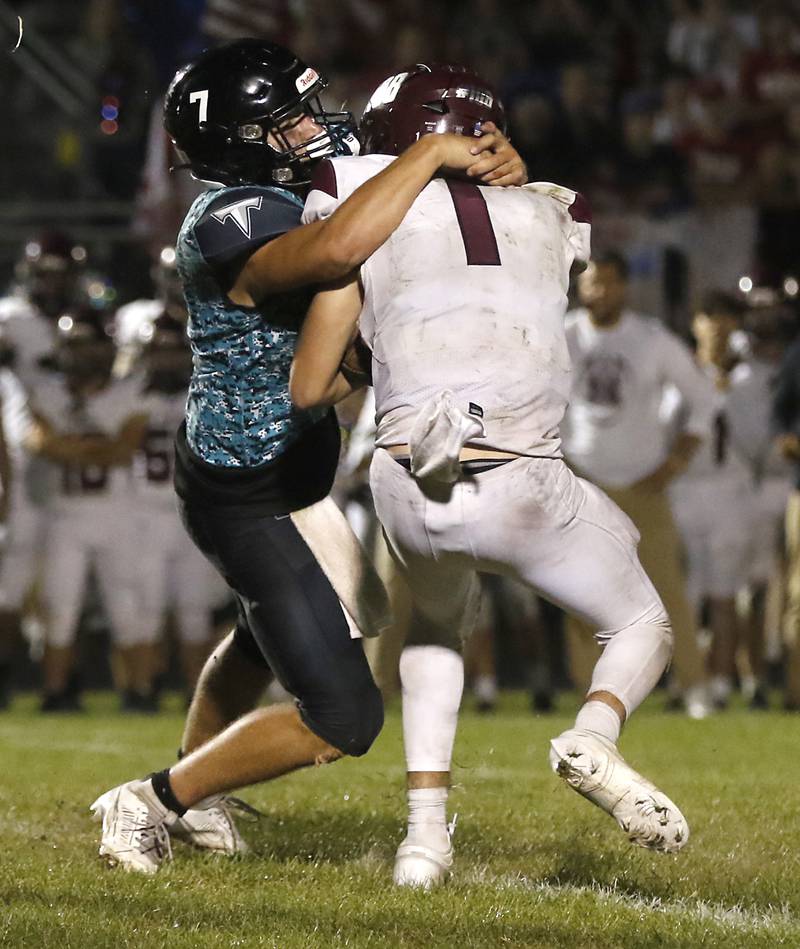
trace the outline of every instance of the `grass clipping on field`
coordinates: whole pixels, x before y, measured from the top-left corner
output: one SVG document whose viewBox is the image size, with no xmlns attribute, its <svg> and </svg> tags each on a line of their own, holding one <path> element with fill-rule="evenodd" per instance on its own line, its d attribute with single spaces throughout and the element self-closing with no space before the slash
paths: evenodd
<svg viewBox="0 0 800 949">
<path fill-rule="evenodd" d="M 673 797 L 690 821 L 692 837 L 684 852 L 668 857 L 631 847 L 613 821 L 554 778 L 547 765 L 548 740 L 568 725 L 578 699 L 563 697 L 556 716 L 532 716 L 520 696 L 504 696 L 499 713 L 486 718 L 463 712 L 456 752 L 451 810 L 459 811 L 454 879 L 446 888 L 425 894 L 391 886 L 392 853 L 403 834 L 404 803 L 402 752 L 397 709 L 390 710 L 385 731 L 368 757 L 296 774 L 244 793 L 267 817 L 241 826 L 254 852 L 237 860 L 203 855 L 175 845 L 175 860 L 152 879 L 105 869 L 96 857 L 98 830 L 89 817 L 88 804 L 104 789 L 170 763 L 182 728 L 178 711 L 152 720 L 118 717 L 110 697 L 97 696 L 86 716 L 40 717 L 25 698 L 0 717 L 0 827 L 4 846 L 0 864 L 0 946 L 19 947 L 277 947 L 382 946 L 602 948 L 607 947 L 800 947 L 800 826 L 797 788 L 800 768 L 786 751 L 797 743 L 797 719 L 776 712 L 754 715 L 738 709 L 702 722 L 663 714 L 655 698 L 630 723 L 619 746 L 629 761 Z"/>
</svg>

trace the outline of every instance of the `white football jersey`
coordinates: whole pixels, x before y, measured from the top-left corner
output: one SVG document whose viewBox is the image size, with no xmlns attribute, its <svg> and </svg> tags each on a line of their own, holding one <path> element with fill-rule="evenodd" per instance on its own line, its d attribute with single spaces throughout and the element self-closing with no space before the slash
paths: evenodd
<svg viewBox="0 0 800 949">
<path fill-rule="evenodd" d="M 14 353 L 13 369 L 25 389 L 30 392 L 37 386 L 47 371 L 42 365 L 42 360 L 52 355 L 55 347 L 56 327 L 55 322 L 42 315 L 24 296 L 12 294 L 0 300 L 0 338 Z"/>
<path fill-rule="evenodd" d="M 13 466 L 17 472 L 25 458 L 24 443 L 30 431 L 32 420 L 27 396 L 20 382 L 14 373 L 7 369 L 0 369 L 0 404 L 2 408 L 2 422 L 4 439 Z"/>
<path fill-rule="evenodd" d="M 671 386 L 679 393 L 684 412 L 683 431 L 705 438 L 709 437 L 714 397 L 713 386 L 698 369 L 687 346 L 655 319 L 624 311 L 618 323 L 608 328 L 597 328 L 584 308 L 567 313 L 566 334 L 573 365 L 573 381 L 570 403 L 562 429 L 566 458 L 585 476 L 599 484 L 614 487 L 626 487 L 653 472 L 667 457 L 671 434 L 664 422 L 662 409 L 665 391 Z"/>
<path fill-rule="evenodd" d="M 687 468 L 675 482 L 676 489 L 701 482 L 711 482 L 717 490 L 745 490 L 752 487 L 752 473 L 747 457 L 738 441 L 729 410 L 730 390 L 713 389 L 710 437 L 703 440 L 693 456 Z M 705 370 L 704 374 L 713 385 L 714 370 Z"/>
<path fill-rule="evenodd" d="M 455 404 L 464 412 L 481 419 L 486 434 L 469 440 L 486 446 L 528 455 L 560 456 L 559 425 L 568 399 L 570 366 L 563 325 L 571 264 L 588 259 L 590 227 L 586 204 L 577 193 L 550 183 L 537 183 L 518 188 L 491 188 L 439 177 L 425 187 L 398 228 L 360 269 L 365 296 L 359 331 L 372 350 L 378 446 L 406 443 L 419 410 L 443 389 L 453 391 Z M 304 222 L 323 219 L 364 182 L 388 166 L 395 159 L 379 155 L 331 160 L 320 167 L 305 205 Z"/>
<path fill-rule="evenodd" d="M 778 450 L 775 439 L 776 431 L 771 415 L 772 409 L 772 387 L 780 366 L 752 357 L 738 364 L 731 373 L 727 409 L 732 431 L 737 442 L 750 460 L 758 479 L 767 478 L 791 479 L 794 467 Z"/>
<path fill-rule="evenodd" d="M 167 394 L 145 389 L 140 396 L 140 410 L 148 416 L 148 424 L 141 450 L 133 458 L 133 475 L 138 504 L 152 502 L 160 506 L 176 507 L 173 486 L 174 460 L 174 441 L 176 433 L 184 419 L 187 394 L 183 392 L 175 394 Z"/>
<path fill-rule="evenodd" d="M 37 410 L 61 434 L 97 434 L 116 436 L 127 420 L 143 411 L 140 399 L 141 381 L 135 378 L 113 381 L 99 392 L 87 397 L 75 397 L 60 374 L 52 373 L 50 379 L 37 390 Z M 130 467 L 52 463 L 53 492 L 60 508 L 88 503 L 118 506 L 120 501 L 130 501 L 131 483 Z"/>
</svg>

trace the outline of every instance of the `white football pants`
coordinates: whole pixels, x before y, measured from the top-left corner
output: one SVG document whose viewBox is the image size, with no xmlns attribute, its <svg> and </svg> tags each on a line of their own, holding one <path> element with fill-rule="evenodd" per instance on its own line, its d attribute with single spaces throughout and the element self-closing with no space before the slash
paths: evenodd
<svg viewBox="0 0 800 949">
<path fill-rule="evenodd" d="M 600 489 L 577 476 L 559 459 L 521 458 L 473 476 L 466 475 L 452 485 L 418 481 L 385 451 L 377 450 L 371 466 L 371 484 L 377 512 L 394 554 L 408 578 L 414 604 L 408 647 L 443 646 L 458 654 L 475 621 L 481 591 L 477 571 L 507 575 L 527 584 L 546 598 L 591 623 L 603 651 L 595 667 L 590 692 L 607 691 L 619 698 L 629 715 L 654 688 L 670 659 L 672 639 L 669 621 L 659 597 L 640 564 L 635 550 L 639 539 L 635 526 Z M 439 688 L 453 691 L 448 704 L 438 692 L 435 707 L 430 702 L 431 676 L 416 651 L 412 661 L 401 663 L 404 698 L 403 709 L 407 764 L 410 771 L 449 771 L 462 678 L 448 667 Z M 442 650 L 430 652 L 432 662 Z"/>
</svg>

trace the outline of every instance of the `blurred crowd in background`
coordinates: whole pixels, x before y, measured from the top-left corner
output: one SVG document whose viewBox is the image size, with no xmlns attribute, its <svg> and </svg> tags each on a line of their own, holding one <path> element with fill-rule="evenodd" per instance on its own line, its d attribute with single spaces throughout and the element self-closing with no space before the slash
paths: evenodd
<svg viewBox="0 0 800 949">
<path fill-rule="evenodd" d="M 11 685 L 36 682 L 14 635 L 20 624 L 34 658 L 45 656 L 43 707 L 56 711 L 79 708 L 78 667 L 90 683 L 104 680 L 90 661 L 77 662 L 74 636 L 118 627 L 112 669 L 125 709 L 153 712 L 165 673 L 189 689 L 203 656 L 227 620 L 219 588 L 179 540 L 176 520 L 124 516 L 154 486 L 155 511 L 169 508 L 169 414 L 181 400 L 189 366 L 179 328 L 186 319 L 170 252 L 179 222 L 200 185 L 168 170 L 174 159 L 159 119 L 162 96 L 177 66 L 208 45 L 247 35 L 284 42 L 329 78 L 328 103 L 360 112 L 374 87 L 387 75 L 417 61 L 462 62 L 492 82 L 506 105 L 510 137 L 527 161 L 531 180 L 552 180 L 584 192 L 594 210 L 593 241 L 603 279 L 622 283 L 617 307 L 643 312 L 695 349 L 695 366 L 709 384 L 709 445 L 728 422 L 720 401 L 744 379 L 759 434 L 739 434 L 743 471 L 755 499 L 769 481 L 769 513 L 753 502 L 756 520 L 767 521 L 772 555 L 757 577 L 742 572 L 733 590 L 698 582 L 697 545 L 684 535 L 680 555 L 690 580 L 687 637 L 707 628 L 711 652 L 688 648 L 675 702 L 697 716 L 726 703 L 734 682 L 746 682 L 755 708 L 765 703 L 767 685 L 787 679 L 787 705 L 800 707 L 800 668 L 795 683 L 784 669 L 795 645 L 784 618 L 791 568 L 780 527 L 794 485 L 790 446 L 781 454 L 771 436 L 795 427 L 791 398 L 777 407 L 774 384 L 798 327 L 800 188 L 800 1 L 742 3 L 735 0 L 535 0 L 510 6 L 495 0 L 341 0 L 336 4 L 319 0 L 0 0 L 0 29 L 9 54 L 2 58 L 4 150 L 0 163 L 0 275 L 9 292 L 0 305 L 6 472 L 46 467 L 41 493 L 6 491 L 7 539 L 0 584 L 3 594 L 0 700 Z M 471 658 L 481 707 L 492 708 L 498 682 L 529 686 L 535 709 L 548 710 L 557 689 L 581 682 L 578 639 L 567 653 L 560 614 L 525 594 L 492 583 Z M 360 526 L 365 542 L 378 544 L 364 477 L 370 449 L 369 410 L 358 403 L 342 408 L 342 426 L 354 430 L 338 495 Z M 680 403 L 664 378 L 663 432 L 679 433 Z M 160 561 L 161 585 L 142 586 L 141 566 L 153 558 L 154 542 L 173 559 Z M 385 689 L 391 692 L 395 657 L 389 647 L 376 661 Z M 715 629 L 738 622 L 751 631 L 714 646 Z M 592 289 L 576 288 L 574 306 L 592 309 Z M 81 523 L 107 524 L 77 541 Z M 184 661 L 170 666 L 164 635 Z M 112 565 L 114 547 L 123 547 L 128 559 Z M 8 591 L 9 560 L 19 574 Z M 81 578 L 80 596 L 64 598 Z"/>
</svg>

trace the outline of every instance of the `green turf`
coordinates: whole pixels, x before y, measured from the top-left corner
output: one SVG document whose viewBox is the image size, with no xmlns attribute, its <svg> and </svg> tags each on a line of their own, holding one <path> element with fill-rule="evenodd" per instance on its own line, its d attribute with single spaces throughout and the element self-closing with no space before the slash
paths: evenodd
<svg viewBox="0 0 800 949">
<path fill-rule="evenodd" d="M 177 707 L 158 719 L 118 717 L 109 696 L 93 696 L 85 716 L 41 717 L 30 699 L 18 699 L 11 712 L 0 714 L 0 942 L 1 946 L 91 949 L 103 947 L 277 947 L 537 947 L 579 949 L 615 947 L 800 947 L 800 765 L 796 756 L 800 722 L 793 716 L 735 710 L 700 723 L 662 713 L 656 699 L 638 714 L 623 736 L 622 753 L 680 803 L 691 825 L 692 838 L 681 855 L 662 856 L 631 847 L 613 822 L 558 781 L 546 768 L 547 739 L 569 725 L 574 698 L 563 698 L 557 716 L 531 716 L 519 696 L 504 696 L 499 713 L 487 718 L 464 712 L 455 757 L 453 808 L 459 812 L 455 878 L 449 886 L 429 894 L 397 890 L 391 886 L 392 855 L 403 827 L 402 767 L 398 711 L 391 708 L 383 735 L 367 757 L 294 775 L 243 795 L 268 815 L 258 823 L 243 826 L 254 853 L 238 860 L 204 856 L 176 845 L 174 862 L 152 879 L 105 869 L 95 857 L 98 835 L 86 808 L 96 795 L 114 784 L 171 763 L 182 723 Z"/>
</svg>

